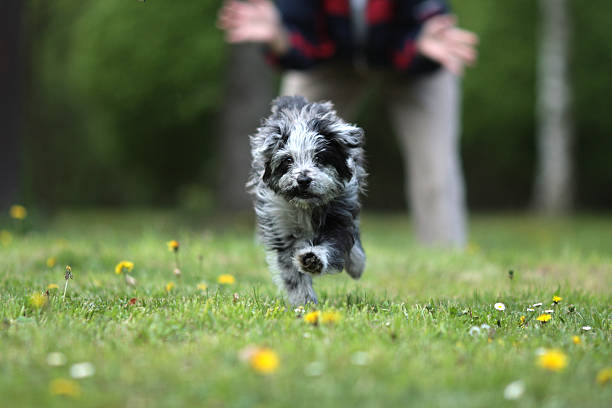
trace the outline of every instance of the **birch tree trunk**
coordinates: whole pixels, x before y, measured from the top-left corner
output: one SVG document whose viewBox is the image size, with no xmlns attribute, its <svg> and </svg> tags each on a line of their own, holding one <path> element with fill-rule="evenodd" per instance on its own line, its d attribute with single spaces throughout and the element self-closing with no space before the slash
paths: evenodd
<svg viewBox="0 0 612 408">
<path fill-rule="evenodd" d="M 221 114 L 220 127 L 220 153 L 218 186 L 219 200 L 222 210 L 235 211 L 245 210 L 251 207 L 251 201 L 246 192 L 245 185 L 250 168 L 250 152 L 249 135 L 254 133 L 261 120 L 269 111 L 269 105 L 275 94 L 275 90 L 272 70 L 265 62 L 259 46 L 252 44 L 231 45 L 227 71 L 227 81 L 225 101 Z"/>
<path fill-rule="evenodd" d="M 573 201 L 573 182 L 571 100 L 571 92 L 568 73 L 569 38 L 571 34 L 567 0 L 539 0 L 541 17 L 537 77 L 537 118 L 538 122 L 537 137 L 537 165 L 534 195 L 534 204 L 537 211 L 550 215 L 564 213 L 571 209 Z"/>
</svg>

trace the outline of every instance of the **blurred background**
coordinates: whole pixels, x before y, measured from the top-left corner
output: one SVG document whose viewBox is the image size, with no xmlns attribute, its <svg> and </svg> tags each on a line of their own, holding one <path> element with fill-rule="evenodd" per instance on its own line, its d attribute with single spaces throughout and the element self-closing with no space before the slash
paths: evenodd
<svg viewBox="0 0 612 408">
<path fill-rule="evenodd" d="M 59 207 L 92 206 L 169 206 L 199 211 L 246 210 L 251 206 L 243 188 L 249 166 L 248 134 L 253 132 L 278 89 L 278 73 L 266 65 L 257 46 L 228 46 L 214 23 L 221 1 L 185 0 L 179 2 L 123 0 L 88 2 L 73 0 L 5 0 L 0 18 L 0 207 L 16 203 L 51 211 Z M 612 209 L 612 117 L 609 113 L 612 90 L 612 37 L 608 34 L 612 3 L 608 1 L 464 0 L 451 2 L 460 25 L 480 35 L 478 66 L 467 71 L 464 80 L 462 150 L 469 210 L 521 210 L 537 208 L 544 212 L 597 211 Z M 404 209 L 401 161 L 388 118 L 374 91 L 362 107 L 357 122 L 366 129 L 371 184 L 364 206 L 371 211 L 388 211 Z"/>
</svg>

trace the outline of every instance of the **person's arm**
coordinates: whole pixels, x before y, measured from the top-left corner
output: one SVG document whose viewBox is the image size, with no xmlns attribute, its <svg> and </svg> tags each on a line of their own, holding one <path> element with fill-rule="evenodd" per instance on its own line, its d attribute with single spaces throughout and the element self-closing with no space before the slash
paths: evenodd
<svg viewBox="0 0 612 408">
<path fill-rule="evenodd" d="M 427 0 L 425 1 L 402 2 L 397 11 L 396 20 L 398 25 L 394 47 L 391 57 L 392 63 L 395 68 L 402 71 L 410 71 L 421 56 L 426 57 L 440 64 L 454 74 L 461 75 L 465 66 L 471 65 L 476 61 L 477 53 L 475 48 L 478 42 L 478 37 L 473 33 L 456 27 L 456 20 L 454 16 L 448 14 L 449 10 L 444 2 L 440 0 Z"/>
<path fill-rule="evenodd" d="M 226 2 L 219 15 L 218 26 L 226 31 L 226 38 L 229 43 L 252 42 L 265 44 L 268 59 L 284 68 L 304 69 L 333 56 L 335 52 L 335 46 L 326 36 L 325 27 L 321 26 L 319 2 L 309 1 L 279 0 L 276 7 L 273 2 L 266 0 L 257 0 L 241 1 L 231 0 Z"/>
</svg>

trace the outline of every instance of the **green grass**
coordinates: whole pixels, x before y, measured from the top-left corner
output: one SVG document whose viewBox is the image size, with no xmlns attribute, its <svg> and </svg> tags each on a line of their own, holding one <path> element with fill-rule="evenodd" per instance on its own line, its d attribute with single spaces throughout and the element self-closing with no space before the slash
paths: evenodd
<svg viewBox="0 0 612 408">
<path fill-rule="evenodd" d="M 333 325 L 310 326 L 285 303 L 270 280 L 262 248 L 255 244 L 251 219 L 204 221 L 177 214 L 148 211 L 118 212 L 82 211 L 59 214 L 50 221 L 28 219 L 27 233 L 14 233 L 12 242 L 0 248 L 0 406 L 164 407 L 177 406 L 235 407 L 267 406 L 316 407 L 396 406 L 477 407 L 604 407 L 612 400 L 612 384 L 598 385 L 596 374 L 611 363 L 612 217 L 584 217 L 552 221 L 516 215 L 476 217 L 471 224 L 471 244 L 467 251 L 457 253 L 418 248 L 411 237 L 408 220 L 402 216 L 365 216 L 362 235 L 369 260 L 363 279 L 355 283 L 344 274 L 320 278 L 315 285 L 321 301 L 317 309 L 340 311 L 341 319 Z M 92 362 L 97 372 L 92 377 L 74 380 L 81 389 L 80 397 L 53 396 L 49 389 L 51 380 L 70 377 L 69 366 L 82 361 Z M 269 347 L 279 355 L 280 365 L 273 375 L 260 375 L 238 357 L 241 350 L 250 345 Z M 568 356 L 568 366 L 560 372 L 548 372 L 537 365 L 538 348 L 558 348 Z M 543 310 L 549 308 L 553 294 L 563 296 L 550 323 L 541 326 L 525 308 L 535 302 L 544 302 Z M 133 261 L 137 287 L 128 287 L 113 269 L 120 260 Z M 29 303 L 31 294 L 43 292 L 51 282 L 61 287 L 52 291 L 47 305 L 38 310 Z M 525 383 L 525 392 L 516 402 L 503 399 L 504 387 L 517 379 Z M 174 260 L 165 243 L 172 238 L 180 241 L 181 278 L 173 277 Z M 64 366 L 47 365 L 47 354 L 61 350 L 68 359 Z M 71 264 L 74 276 L 62 301 L 64 265 Z M 215 279 L 226 272 L 237 277 L 234 286 L 219 286 Z M 469 328 L 487 323 L 491 328 L 471 337 Z M 504 302 L 506 310 L 500 313 L 493 308 L 494 302 Z M 57 266 L 46 267 L 48 257 L 57 257 Z M 169 293 L 164 289 L 168 281 L 177 284 Z M 207 292 L 195 288 L 202 281 L 208 285 Z M 527 326 L 519 326 L 521 315 L 527 316 Z M 580 336 L 581 344 L 573 344 L 573 335 Z"/>
</svg>

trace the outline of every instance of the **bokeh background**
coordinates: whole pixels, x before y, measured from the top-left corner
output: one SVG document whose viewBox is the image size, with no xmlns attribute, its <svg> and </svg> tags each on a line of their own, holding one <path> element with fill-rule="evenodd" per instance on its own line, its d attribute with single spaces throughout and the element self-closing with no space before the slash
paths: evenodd
<svg viewBox="0 0 612 408">
<path fill-rule="evenodd" d="M 214 23 L 221 1 L 110 0 L 91 2 L 72 0 L 8 0 L 2 20 L 0 88 L 2 92 L 1 135 L 2 165 L 1 206 L 17 202 L 45 210 L 78 206 L 168 206 L 205 212 L 248 209 L 248 200 L 241 189 L 248 169 L 248 134 L 253 132 L 278 87 L 278 73 L 266 66 L 256 46 L 228 46 Z M 487 0 L 464 0 L 451 2 L 462 26 L 476 32 L 481 38 L 479 63 L 465 75 L 462 150 L 470 210 L 523 210 L 532 208 L 538 155 L 537 78 L 542 12 L 536 0 L 491 1 Z M 573 140 L 570 152 L 573 168 L 573 210 L 598 211 L 612 209 L 612 117 L 609 113 L 612 90 L 612 38 L 608 33 L 612 4 L 607 0 L 567 1 L 570 99 L 569 124 Z M 366 209 L 372 211 L 404 209 L 401 159 L 382 104 L 374 91 L 355 120 L 366 128 L 371 177 Z"/>
</svg>

